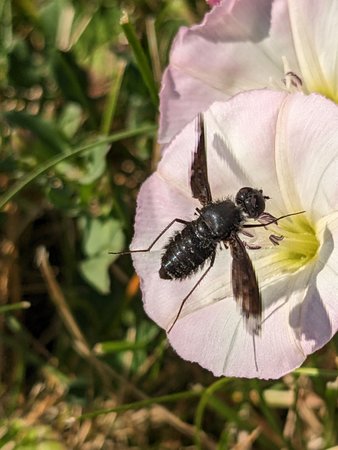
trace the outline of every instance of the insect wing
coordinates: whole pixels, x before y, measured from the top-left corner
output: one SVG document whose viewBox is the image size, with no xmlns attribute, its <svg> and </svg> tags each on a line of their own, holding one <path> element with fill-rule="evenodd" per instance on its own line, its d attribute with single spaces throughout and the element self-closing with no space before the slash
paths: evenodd
<svg viewBox="0 0 338 450">
<path fill-rule="evenodd" d="M 232 256 L 232 285 L 234 297 L 242 309 L 242 312 L 247 318 L 252 317 L 260 319 L 262 310 L 261 298 L 258 284 L 255 272 L 250 258 L 243 243 L 237 235 L 238 234 L 233 234 L 228 242 L 229 243 Z"/>
<path fill-rule="evenodd" d="M 212 202 L 212 197 L 209 183 L 208 179 L 207 166 L 207 161 L 205 145 L 205 138 L 203 118 L 201 114 L 198 117 L 198 127 L 200 134 L 196 152 L 194 158 L 191 169 L 191 176 L 190 183 L 193 197 L 199 200 L 203 206 L 204 206 Z"/>
</svg>

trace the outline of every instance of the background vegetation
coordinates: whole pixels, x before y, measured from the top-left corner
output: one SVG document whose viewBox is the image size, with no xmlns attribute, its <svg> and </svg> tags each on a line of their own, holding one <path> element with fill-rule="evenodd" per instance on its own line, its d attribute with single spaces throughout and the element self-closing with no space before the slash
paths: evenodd
<svg viewBox="0 0 338 450">
<path fill-rule="evenodd" d="M 337 369 L 336 342 L 332 342 L 307 361 L 306 367 L 275 382 L 215 378 L 197 365 L 184 362 L 168 347 L 165 334 L 144 315 L 136 277 L 129 256 L 117 259 L 107 251 L 124 249 L 132 238 L 136 195 L 141 183 L 153 171 L 159 156 L 156 135 L 158 115 L 158 92 L 162 71 L 167 64 L 170 45 L 178 27 L 198 22 L 208 8 L 203 0 L 132 1 L 94 0 L 89 2 L 78 0 L 0 0 L 0 126 L 1 130 L 0 185 L 0 448 L 5 450 L 118 449 L 227 449 L 319 449 L 333 447 L 337 442 Z"/>
</svg>

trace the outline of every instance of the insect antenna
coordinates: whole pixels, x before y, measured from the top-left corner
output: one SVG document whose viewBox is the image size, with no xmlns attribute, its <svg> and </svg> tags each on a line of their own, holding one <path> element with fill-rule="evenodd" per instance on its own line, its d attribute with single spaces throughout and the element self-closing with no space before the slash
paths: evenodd
<svg viewBox="0 0 338 450">
<path fill-rule="evenodd" d="M 279 220 L 289 217 L 305 213 L 307 211 L 299 211 L 301 212 L 292 213 L 280 216 L 280 217 L 275 218 L 269 222 L 267 222 L 263 224 L 257 224 L 259 225 L 253 224 L 246 224 L 242 225 L 242 228 L 252 228 L 265 227 L 272 224 L 277 224 Z"/>
</svg>

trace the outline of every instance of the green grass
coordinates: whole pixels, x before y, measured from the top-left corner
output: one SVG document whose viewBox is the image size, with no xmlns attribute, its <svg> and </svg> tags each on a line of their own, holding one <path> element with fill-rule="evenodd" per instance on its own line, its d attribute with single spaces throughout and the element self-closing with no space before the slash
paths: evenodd
<svg viewBox="0 0 338 450">
<path fill-rule="evenodd" d="M 125 248 L 132 236 L 136 196 L 142 181 L 149 175 L 157 160 L 156 141 L 158 110 L 159 71 L 166 67 L 171 42 L 179 26 L 197 23 L 208 8 L 202 0 L 117 2 L 113 0 L 68 3 L 56 0 L 11 2 L 2 0 L 0 4 L 0 118 L 1 140 L 0 167 L 0 300 L 0 448 L 25 450 L 32 449 L 228 449 L 285 449 L 329 448 L 337 443 L 337 400 L 336 341 L 308 359 L 306 366 L 280 380 L 272 382 L 235 379 L 217 379 L 197 365 L 182 361 L 168 346 L 165 334 L 144 314 L 137 280 L 129 257 L 117 259 L 107 251 Z"/>
</svg>

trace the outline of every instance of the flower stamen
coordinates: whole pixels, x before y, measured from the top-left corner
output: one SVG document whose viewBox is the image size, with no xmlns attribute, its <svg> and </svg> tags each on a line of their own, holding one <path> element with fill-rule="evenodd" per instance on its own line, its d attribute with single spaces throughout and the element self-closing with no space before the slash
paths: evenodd
<svg viewBox="0 0 338 450">
<path fill-rule="evenodd" d="M 278 225 L 278 233 L 284 237 L 284 239 L 278 242 L 279 245 L 275 252 L 273 258 L 275 264 L 276 262 L 279 268 L 282 272 L 293 273 L 309 263 L 316 256 L 320 244 L 316 234 L 315 229 L 307 218 L 303 216 L 296 216 Z"/>
</svg>

